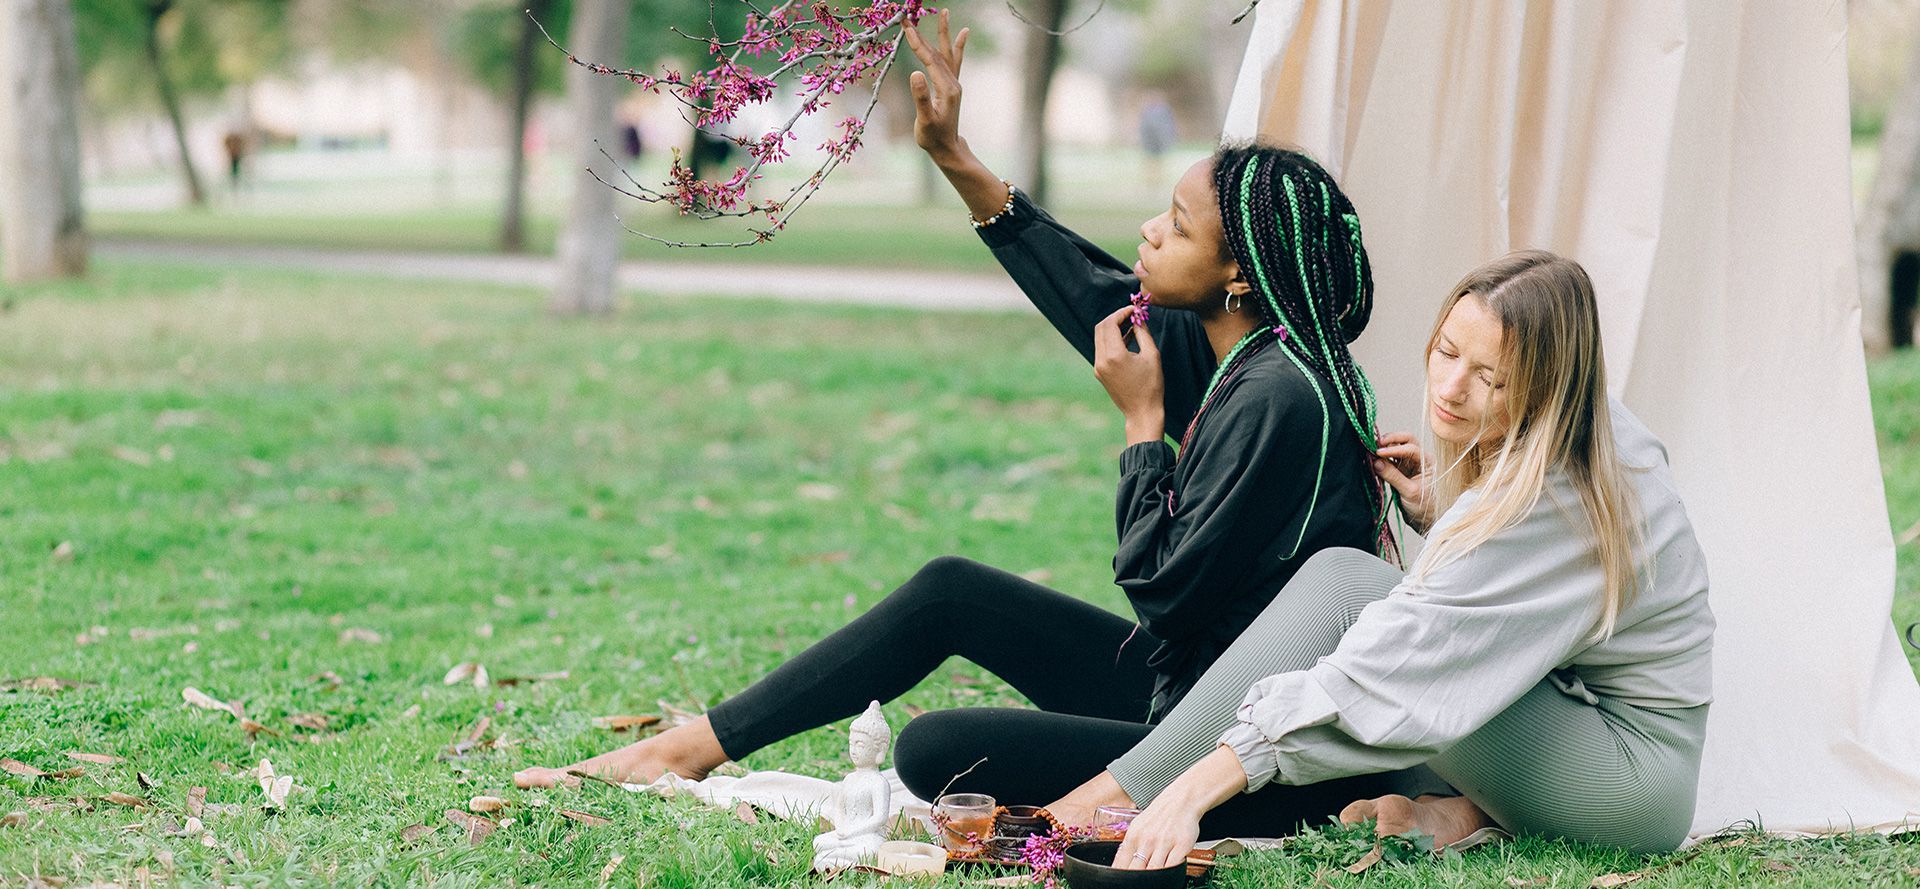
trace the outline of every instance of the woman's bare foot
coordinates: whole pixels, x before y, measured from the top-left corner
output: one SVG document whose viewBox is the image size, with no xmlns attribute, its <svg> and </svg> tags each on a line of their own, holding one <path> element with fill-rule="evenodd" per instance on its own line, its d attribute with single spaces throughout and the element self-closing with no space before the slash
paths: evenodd
<svg viewBox="0 0 1920 889">
<path fill-rule="evenodd" d="M 1356 801 L 1342 811 L 1340 819 L 1343 824 L 1353 824 L 1375 818 L 1377 834 L 1383 836 L 1408 834 L 1417 831 L 1434 837 L 1436 849 L 1456 843 L 1482 828 L 1499 826 L 1466 797 L 1421 796 L 1417 800 L 1398 795 L 1389 795 L 1373 799 Z"/>
<path fill-rule="evenodd" d="M 690 780 L 703 780 L 712 769 L 728 760 L 706 718 L 702 718 L 603 754 L 560 768 L 533 767 L 516 772 L 513 778 L 515 786 L 524 789 L 579 785 L 581 779 L 569 772 L 579 771 L 618 782 L 648 784 L 670 771 Z"/>
<path fill-rule="evenodd" d="M 1092 826 L 1096 809 L 1101 806 L 1134 807 L 1134 803 L 1110 772 L 1104 771 L 1045 808 L 1062 824 L 1068 826 Z"/>
</svg>

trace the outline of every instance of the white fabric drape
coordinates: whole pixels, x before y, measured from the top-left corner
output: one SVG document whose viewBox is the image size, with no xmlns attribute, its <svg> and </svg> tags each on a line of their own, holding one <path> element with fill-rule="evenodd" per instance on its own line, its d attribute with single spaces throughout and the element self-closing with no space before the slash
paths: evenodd
<svg viewBox="0 0 1920 889">
<path fill-rule="evenodd" d="M 1582 261 L 1598 287 L 1612 389 L 1665 441 L 1710 564 L 1716 635 L 1715 690 L 1695 833 L 1751 818 L 1770 830 L 1814 832 L 1920 824 L 1920 689 L 1890 627 L 1894 556 L 1868 399 L 1851 236 L 1845 4 L 1808 2 L 1427 0 L 1263 0 L 1228 115 L 1224 135 L 1298 144 L 1338 175 L 1359 209 L 1379 288 L 1372 324 L 1355 349 L 1381 394 L 1383 428 L 1411 428 L 1421 418 L 1421 348 L 1443 294 L 1470 267 L 1515 248 L 1546 247 Z"/>
</svg>

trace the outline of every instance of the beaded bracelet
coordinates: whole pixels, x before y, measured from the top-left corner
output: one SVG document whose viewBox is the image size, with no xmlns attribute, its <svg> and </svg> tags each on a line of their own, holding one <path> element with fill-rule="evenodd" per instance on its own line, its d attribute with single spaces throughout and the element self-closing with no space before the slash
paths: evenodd
<svg viewBox="0 0 1920 889">
<path fill-rule="evenodd" d="M 1015 188 L 1009 180 L 1001 180 L 1008 190 L 1008 194 L 1005 204 L 997 213 L 983 221 L 974 218 L 970 211 L 968 214 L 968 220 L 975 229 L 981 229 L 996 223 L 1012 211 L 1015 201 Z"/>
</svg>

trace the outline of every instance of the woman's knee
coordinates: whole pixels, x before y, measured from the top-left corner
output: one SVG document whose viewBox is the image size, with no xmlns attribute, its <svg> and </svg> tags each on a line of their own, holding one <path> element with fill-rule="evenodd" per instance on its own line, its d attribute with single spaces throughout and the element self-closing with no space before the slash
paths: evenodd
<svg viewBox="0 0 1920 889">
<path fill-rule="evenodd" d="M 1401 579 L 1400 571 L 1373 554 L 1351 548 L 1337 547 L 1319 551 L 1302 564 L 1275 601 L 1276 605 L 1296 613 L 1302 610 L 1316 613 L 1323 612 L 1340 617 L 1343 626 L 1350 625 L 1365 606 L 1386 596 Z"/>
<path fill-rule="evenodd" d="M 897 588 L 890 598 L 898 600 L 919 602 L 957 599 L 970 589 L 978 587 L 988 569 L 986 565 L 961 557 L 948 555 L 934 558 L 921 567 L 908 581 Z"/>
<path fill-rule="evenodd" d="M 967 710 L 948 710 L 925 713 L 909 721 L 900 731 L 894 743 L 894 765 L 901 780 L 912 793 L 929 802 L 960 773 L 968 768 L 972 761 L 960 762 L 970 756 L 977 756 L 977 750 L 966 742 L 973 735 L 969 729 L 974 720 Z"/>
</svg>

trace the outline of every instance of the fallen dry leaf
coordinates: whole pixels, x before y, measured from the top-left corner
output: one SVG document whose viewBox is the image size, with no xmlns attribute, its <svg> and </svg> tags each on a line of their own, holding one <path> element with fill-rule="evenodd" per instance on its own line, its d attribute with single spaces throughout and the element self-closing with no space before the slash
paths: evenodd
<svg viewBox="0 0 1920 889">
<path fill-rule="evenodd" d="M 27 819 L 27 814 L 23 811 L 14 811 L 0 817 L 0 828 L 15 827 L 21 827 L 25 826 Z"/>
<path fill-rule="evenodd" d="M 620 854 L 615 854 L 610 859 L 606 866 L 602 870 L 599 877 L 599 883 L 602 887 L 607 883 L 612 875 L 625 860 L 625 856 Z"/>
<path fill-rule="evenodd" d="M 48 676 L 38 676 L 0 681 L 0 690 L 9 691 L 53 691 L 71 688 L 89 686 L 94 683 Z"/>
<path fill-rule="evenodd" d="M 443 678 L 443 685 L 451 686 L 466 682 L 470 682 L 475 688 L 487 688 L 491 684 L 489 674 L 483 665 L 473 662 L 464 662 L 456 665 L 447 672 Z"/>
<path fill-rule="evenodd" d="M 0 758 L 0 771 L 4 771 L 18 776 L 32 778 L 40 778 L 47 777 L 47 773 L 38 768 L 23 762 L 8 758 Z"/>
<path fill-rule="evenodd" d="M 101 797 L 104 801 L 124 806 L 136 808 L 151 808 L 152 804 L 143 798 L 120 792 L 113 792 Z"/>
<path fill-rule="evenodd" d="M 330 691 L 336 689 L 343 684 L 343 679 L 336 673 L 332 671 L 324 671 L 309 677 L 309 681 L 320 683 L 325 683 L 328 687 L 326 690 Z"/>
<path fill-rule="evenodd" d="M 285 809 L 287 797 L 293 788 L 293 776 L 277 776 L 269 759 L 263 758 L 256 770 L 258 783 L 267 800 L 265 808 L 270 811 L 280 811 Z"/>
<path fill-rule="evenodd" d="M 1529 889 L 1533 887 L 1550 885 L 1551 879 L 1547 877 L 1539 877 L 1528 879 L 1516 877 L 1507 877 L 1504 884 L 1512 889 Z"/>
<path fill-rule="evenodd" d="M 81 777 L 86 774 L 84 768 L 80 767 L 73 767 L 71 768 L 63 769 L 52 772 L 46 773 L 46 777 L 58 780 L 64 780 Z"/>
<path fill-rule="evenodd" d="M 1638 881 L 1646 876 L 1646 872 L 1627 872 L 1623 873 L 1609 873 L 1594 878 L 1589 885 L 1591 889 L 1609 889 L 1630 884 Z"/>
<path fill-rule="evenodd" d="M 157 785 L 157 781 L 149 774 L 142 771 L 136 772 L 136 778 L 143 791 L 150 790 Z"/>
<path fill-rule="evenodd" d="M 113 765 L 125 762 L 123 758 L 105 754 L 66 751 L 63 755 L 78 761 L 104 765 Z"/>
<path fill-rule="evenodd" d="M 203 815 L 205 807 L 205 799 L 207 795 L 207 788 L 203 786 L 189 787 L 186 798 L 186 812 L 192 818 L 198 818 Z"/>
<path fill-rule="evenodd" d="M 462 756 L 480 744 L 481 740 L 491 724 L 490 717 L 482 716 L 472 727 L 463 739 L 458 740 L 451 745 L 446 755 L 455 757 Z"/>
<path fill-rule="evenodd" d="M 1784 861 L 1774 860 L 1766 860 L 1763 866 L 1770 870 L 1778 872 L 1790 872 L 1798 869 L 1792 864 Z"/>
<path fill-rule="evenodd" d="M 606 826 L 613 823 L 610 819 L 600 816 L 575 810 L 559 809 L 558 814 L 575 822 L 591 826 Z"/>
<path fill-rule="evenodd" d="M 697 721 L 702 715 L 679 707 L 661 699 L 656 702 L 664 714 L 669 726 L 674 727 L 691 723 Z"/>
<path fill-rule="evenodd" d="M 294 726 L 315 731 L 326 731 L 330 728 L 328 719 L 324 714 L 312 713 L 301 713 L 288 717 L 288 722 Z"/>
<path fill-rule="evenodd" d="M 71 541 L 60 541 L 52 550 L 50 556 L 56 562 L 70 562 L 74 560 L 75 548 Z"/>
<path fill-rule="evenodd" d="M 501 811 L 510 804 L 507 800 L 497 797 L 484 795 L 472 797 L 469 802 L 468 806 L 469 812 L 480 813 L 488 813 Z"/>
<path fill-rule="evenodd" d="M 238 717 L 240 716 L 238 709 L 232 704 L 213 697 L 194 687 L 189 686 L 183 689 L 182 695 L 187 704 L 204 709 L 223 711 Z"/>
<path fill-rule="evenodd" d="M 404 842 L 413 843 L 437 831 L 437 827 L 431 827 L 421 823 L 416 823 L 401 830 L 401 837 Z"/>
<path fill-rule="evenodd" d="M 564 680 L 569 678 L 570 672 L 563 670 L 532 674 L 525 676 L 503 676 L 494 680 L 494 684 L 500 686 L 514 686 L 539 682 Z"/>
<path fill-rule="evenodd" d="M 256 740 L 258 735 L 263 733 L 275 737 L 282 737 L 281 733 L 249 718 L 242 716 L 240 720 L 240 726 L 250 742 Z"/>
<path fill-rule="evenodd" d="M 1347 873 L 1356 875 L 1364 872 L 1382 860 L 1383 856 L 1382 848 L 1377 844 L 1368 853 L 1345 868 Z"/>
<path fill-rule="evenodd" d="M 734 808 L 734 813 L 737 819 L 746 825 L 755 825 L 759 824 L 759 818 L 755 809 L 750 803 L 740 802 Z"/>
<path fill-rule="evenodd" d="M 483 816 L 470 814 L 453 808 L 445 811 L 445 818 L 465 832 L 470 846 L 477 846 L 498 829 L 499 824 Z"/>
<path fill-rule="evenodd" d="M 655 725 L 661 721 L 661 717 L 657 715 L 612 715 L 593 718 L 592 723 L 594 727 L 618 732 L 622 732 L 637 728 Z"/>
</svg>

